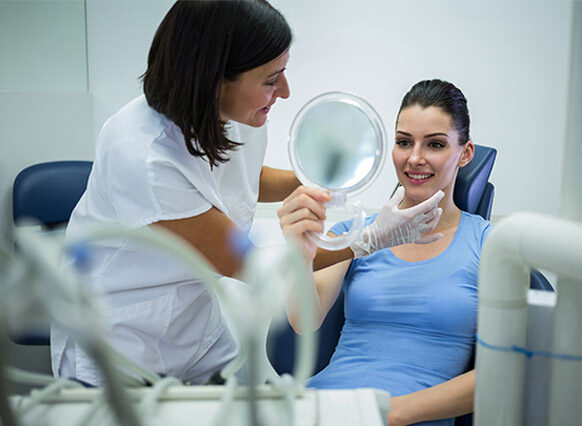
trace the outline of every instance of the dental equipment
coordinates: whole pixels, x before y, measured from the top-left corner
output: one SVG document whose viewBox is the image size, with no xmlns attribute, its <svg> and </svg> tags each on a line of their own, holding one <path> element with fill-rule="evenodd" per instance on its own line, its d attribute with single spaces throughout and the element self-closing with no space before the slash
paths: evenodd
<svg viewBox="0 0 582 426">
<path fill-rule="evenodd" d="M 519 213 L 502 220 L 493 230 L 485 243 L 481 260 L 479 290 L 478 338 L 476 368 L 475 422 L 479 425 L 523 425 L 525 367 L 526 357 L 541 356 L 552 358 L 549 408 L 549 425 L 571 424 L 572 420 L 582 418 L 582 407 L 579 402 L 582 379 L 582 313 L 580 306 L 582 297 L 582 224 L 531 213 Z M 539 353 L 526 348 L 527 293 L 530 267 L 552 270 L 558 274 L 558 297 L 554 312 L 553 343 L 551 353 Z"/>
<path fill-rule="evenodd" d="M 251 284 L 244 303 L 241 304 L 240 294 L 234 295 L 225 292 L 217 282 L 217 275 L 209 269 L 208 264 L 200 257 L 192 254 L 192 249 L 171 235 L 159 230 L 145 229 L 130 230 L 116 226 L 90 230 L 79 239 L 73 242 L 69 248 L 74 256 L 82 257 L 86 255 L 88 245 L 93 241 L 114 237 L 124 234 L 130 235 L 132 239 L 161 247 L 185 261 L 190 266 L 207 282 L 209 287 L 240 323 L 249 326 L 238 341 L 250 342 L 241 352 L 243 357 L 248 353 L 251 381 L 249 392 L 249 401 L 255 401 L 257 381 L 252 379 L 255 368 L 253 357 L 256 352 L 264 349 L 264 342 L 258 342 L 260 336 L 256 336 L 254 330 L 261 329 L 255 324 L 265 316 L 259 313 L 269 307 L 267 316 L 273 313 L 273 300 L 279 300 L 282 304 L 287 295 L 275 296 L 276 291 L 280 293 L 284 283 L 298 282 L 301 289 L 303 283 L 307 284 L 310 276 L 297 249 L 287 246 L 278 252 L 271 247 L 268 251 L 276 256 L 270 261 L 265 263 L 265 253 L 249 254 L 245 269 L 245 277 Z M 38 287 L 47 300 L 54 298 L 52 286 L 57 286 L 73 306 L 79 300 L 89 301 L 88 297 L 83 294 L 83 286 L 69 278 L 61 280 L 61 273 L 55 265 L 59 265 L 59 256 L 47 255 L 47 253 L 56 253 L 53 247 L 48 247 L 45 236 L 36 235 L 28 231 L 19 231 L 19 244 L 23 251 L 28 254 L 28 261 L 40 265 L 40 269 L 48 268 L 51 270 L 50 289 Z M 311 374 L 313 362 L 313 333 L 304 333 L 303 342 L 299 347 L 298 379 L 294 380 L 288 377 L 271 377 L 271 397 L 282 396 L 287 403 L 287 409 L 289 424 L 293 424 L 293 403 L 297 395 L 303 392 L 303 382 Z M 228 384 L 224 397 L 225 402 L 232 401 L 236 384 L 233 374 L 241 367 L 242 363 L 240 359 L 228 365 L 222 373 Z M 68 310 L 61 302 L 57 313 L 52 306 L 56 303 L 49 302 L 48 314 L 58 324 L 67 323 L 64 314 Z M 161 382 L 160 378 L 138 367 L 130 365 L 136 377 L 144 377 L 155 386 Z M 300 305 L 307 318 L 305 323 L 311 322 L 309 310 L 312 301 L 308 300 L 309 295 L 304 290 Z M 263 306 L 257 310 L 247 310 L 242 307 L 253 307 L 255 299 L 261 300 Z M 251 410 L 252 415 L 251 424 L 258 424 L 258 416 L 256 407 Z M 124 413 L 122 424 L 139 424 L 132 420 L 127 421 L 128 415 Z M 114 356 L 106 355 L 103 359 L 103 363 L 110 363 Z M 114 385 L 118 395 L 121 391 L 122 386 L 118 383 Z M 88 341 L 95 339 L 95 335 L 85 335 L 84 339 Z M 158 396 L 165 393 L 165 387 L 158 389 Z M 13 280 L 12 284 L 21 284 L 22 279 Z M 125 411 L 131 411 L 130 405 L 126 404 Z M 128 401 L 122 397 L 111 400 Z M 81 333 L 68 327 L 69 332 Z M 44 395 L 36 400 L 45 400 Z M 92 408 L 97 412 L 98 404 Z M 220 419 L 213 424 L 220 425 Z M 165 382 L 169 386 L 175 383 Z M 256 349 L 253 344 L 260 345 Z"/>
</svg>

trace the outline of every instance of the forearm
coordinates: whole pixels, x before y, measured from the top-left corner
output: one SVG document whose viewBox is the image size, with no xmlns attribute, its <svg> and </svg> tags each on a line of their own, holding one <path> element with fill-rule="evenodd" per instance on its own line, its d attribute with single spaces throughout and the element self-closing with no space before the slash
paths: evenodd
<svg viewBox="0 0 582 426">
<path fill-rule="evenodd" d="M 316 271 L 338 263 L 347 260 L 352 260 L 354 257 L 354 253 L 349 247 L 344 249 L 335 251 L 331 251 L 319 248 L 318 247 L 317 252 L 313 262 L 313 270 Z"/>
<path fill-rule="evenodd" d="M 389 426 L 396 426 L 413 424 L 418 422 L 456 417 L 473 411 L 474 401 L 475 369 L 441 384 L 413 393 L 391 398 L 391 410 L 388 416 Z"/>
<path fill-rule="evenodd" d="M 258 202 L 276 202 L 281 201 L 293 192 L 300 184 L 294 172 L 289 170 L 276 169 L 271 167 L 263 166 L 260 177 L 259 192 Z"/>
<path fill-rule="evenodd" d="M 289 323 L 297 334 L 301 334 L 308 330 L 317 330 L 323 319 L 323 315 L 319 296 L 313 278 L 304 289 L 303 285 L 296 284 L 291 290 L 286 307 L 287 318 Z M 302 316 L 301 313 L 301 308 L 303 299 L 300 294 L 304 291 L 308 291 L 309 300 L 313 300 L 312 307 L 313 321 L 311 325 L 308 327 L 301 323 Z"/>
<path fill-rule="evenodd" d="M 310 287 L 314 302 L 314 326 L 316 330 L 320 327 L 329 311 L 334 304 L 341 290 L 345 275 L 351 262 L 345 261 L 336 264 L 330 267 L 314 272 Z M 289 305 L 287 312 L 289 320 L 294 329 L 298 332 L 304 329 L 303 325 L 298 323 L 299 303 L 302 301 L 295 296 L 294 304 Z M 293 294 L 298 295 L 297 291 Z"/>
</svg>

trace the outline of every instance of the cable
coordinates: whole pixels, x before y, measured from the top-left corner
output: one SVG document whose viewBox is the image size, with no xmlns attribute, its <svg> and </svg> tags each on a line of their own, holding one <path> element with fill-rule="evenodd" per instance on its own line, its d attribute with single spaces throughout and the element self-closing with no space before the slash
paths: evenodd
<svg viewBox="0 0 582 426">
<path fill-rule="evenodd" d="M 8 389 L 6 377 L 7 373 L 5 369 L 5 360 L 6 356 L 5 351 L 7 347 L 5 340 L 7 339 L 3 322 L 0 325 L 0 424 L 6 426 L 17 426 L 18 424 L 8 398 Z M 0 321 L 2 318 L 2 313 L 0 310 Z"/>
<path fill-rule="evenodd" d="M 227 424 L 228 418 L 232 411 L 231 407 L 233 404 L 235 397 L 235 392 L 237 388 L 238 382 L 236 376 L 230 376 L 227 380 L 220 402 L 219 408 L 217 411 L 217 413 L 211 423 L 211 426 L 222 426 Z"/>
<path fill-rule="evenodd" d="M 142 400 L 139 406 L 139 411 L 141 416 L 145 423 L 150 413 L 155 409 L 159 399 L 164 392 L 172 385 L 182 385 L 181 381 L 173 377 L 167 377 L 160 380 L 153 386 L 151 390 Z"/>
<path fill-rule="evenodd" d="M 87 290 L 69 270 L 57 268 L 59 257 L 53 247 L 48 247 L 47 240 L 36 234 L 23 232 L 18 236 L 28 262 L 37 270 L 42 272 L 43 284 L 35 286 L 35 292 L 46 304 L 47 313 L 56 324 L 75 339 L 99 366 L 107 384 L 108 400 L 121 425 L 136 426 L 140 423 L 124 390 L 124 384 L 142 384 L 141 380 L 155 384 L 161 382 L 159 376 L 137 365 L 105 344 L 105 327 L 101 320 L 99 307 Z M 160 247 L 182 260 L 195 271 L 197 275 L 223 304 L 236 318 L 244 306 L 253 306 L 254 302 L 260 301 L 246 318 L 247 336 L 255 332 L 260 321 L 265 321 L 260 313 L 275 310 L 272 297 L 274 289 L 281 293 L 279 286 L 297 289 L 304 324 L 313 324 L 313 300 L 309 297 L 313 278 L 297 248 L 290 246 L 278 248 L 273 262 L 263 262 L 258 251 L 245 261 L 245 276 L 251 277 L 248 305 L 223 289 L 217 280 L 218 276 L 206 260 L 199 255 L 192 247 L 165 230 L 148 228 L 130 229 L 115 225 L 87 230 L 67 246 L 70 252 L 79 254 L 90 242 L 123 236 L 136 241 Z M 314 361 L 314 332 L 305 332 L 299 340 L 297 362 L 295 367 L 296 379 L 275 380 L 275 385 L 285 383 L 280 389 L 288 404 L 288 411 L 292 417 L 295 394 L 303 389 L 303 383 L 312 373 Z M 225 389 L 222 400 L 231 403 L 236 385 L 234 373 L 240 369 L 249 353 L 249 348 L 241 350 L 241 355 L 223 369 L 222 374 L 233 387 Z M 254 343 L 253 354 L 258 352 L 259 339 L 246 339 Z M 52 390 L 65 385 L 50 385 Z M 257 362 L 253 355 L 248 364 Z M 96 403 L 92 411 L 97 411 L 100 405 Z M 157 393 L 147 398 L 157 399 Z M 27 276 L 35 271 L 26 270 Z M 255 383 L 251 377 L 251 389 Z M 19 281 L 19 276 L 11 281 Z M 256 398 L 250 398 L 252 404 Z"/>
<path fill-rule="evenodd" d="M 66 269 L 62 270 L 58 268 L 60 262 L 56 261 L 61 256 L 55 256 L 55 246 L 50 244 L 47 237 L 19 227 L 17 231 L 19 243 L 23 254 L 34 267 L 43 271 L 45 285 L 38 285 L 33 289 L 37 295 L 46 295 L 44 302 L 49 315 L 61 327 L 69 330 L 71 334 L 93 359 L 100 368 L 106 383 L 107 390 L 110 395 L 109 401 L 116 416 L 121 424 L 129 426 L 139 426 L 140 423 L 125 393 L 120 376 L 113 366 L 104 337 L 104 328 L 100 321 L 100 315 L 94 304 L 90 300 L 88 293 L 84 286 L 79 284 L 75 277 Z M 60 303 L 61 297 L 66 300 L 70 295 L 79 302 L 86 302 L 69 306 L 69 310 L 82 307 L 83 315 L 77 315 L 78 322 L 70 323 L 64 316 L 63 312 L 67 312 Z M 51 288 L 50 293 L 45 287 Z"/>
<path fill-rule="evenodd" d="M 18 416 L 24 416 L 26 413 L 39 404 L 46 398 L 54 394 L 56 394 L 62 389 L 66 388 L 81 387 L 81 385 L 77 383 L 62 379 L 57 379 L 52 383 L 41 390 L 35 391 L 32 392 L 30 398 L 24 402 L 21 406 L 17 411 Z"/>
</svg>

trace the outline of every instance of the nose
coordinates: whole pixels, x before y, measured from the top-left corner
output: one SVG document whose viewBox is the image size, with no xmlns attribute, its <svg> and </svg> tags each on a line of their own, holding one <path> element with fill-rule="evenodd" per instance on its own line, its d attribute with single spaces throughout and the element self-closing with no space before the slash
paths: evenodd
<svg viewBox="0 0 582 426">
<path fill-rule="evenodd" d="M 408 159 L 408 161 L 411 166 L 416 166 L 421 165 L 425 163 L 425 161 L 421 144 L 416 143 L 418 144 L 415 144 L 412 150 Z"/>
<path fill-rule="evenodd" d="M 281 98 L 283 99 L 287 99 L 290 95 L 290 90 L 288 82 L 286 77 L 284 73 L 281 73 L 280 75 L 278 88 L 277 89 L 276 96 Z"/>
</svg>

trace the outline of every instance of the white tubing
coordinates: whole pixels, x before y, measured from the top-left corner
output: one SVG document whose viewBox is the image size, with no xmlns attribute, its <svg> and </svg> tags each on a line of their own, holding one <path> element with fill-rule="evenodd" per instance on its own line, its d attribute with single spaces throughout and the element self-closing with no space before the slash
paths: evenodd
<svg viewBox="0 0 582 426">
<path fill-rule="evenodd" d="M 579 422 L 582 417 L 582 411 L 580 395 L 582 388 L 582 361 L 554 358 L 551 363 L 550 402 L 548 412 L 550 425 L 564 425 Z M 559 277 L 558 283 L 559 291 L 554 317 L 553 353 L 576 355 L 582 358 L 582 285 L 580 277 L 577 282 L 571 279 Z M 582 253 L 579 259 L 582 263 Z"/>
<path fill-rule="evenodd" d="M 529 285 L 529 267 L 551 270 L 574 280 L 581 281 L 582 273 L 582 225 L 532 213 L 518 213 L 503 220 L 493 229 L 484 246 L 481 261 L 479 277 L 479 303 L 478 334 L 480 339 L 489 345 L 507 347 L 525 347 L 527 312 L 527 293 Z M 475 423 L 483 425 L 522 425 L 522 419 L 525 357 L 522 353 L 487 348 L 478 343 L 476 363 L 477 372 L 475 400 Z"/>
</svg>

